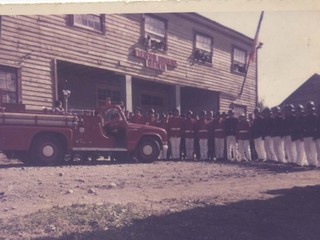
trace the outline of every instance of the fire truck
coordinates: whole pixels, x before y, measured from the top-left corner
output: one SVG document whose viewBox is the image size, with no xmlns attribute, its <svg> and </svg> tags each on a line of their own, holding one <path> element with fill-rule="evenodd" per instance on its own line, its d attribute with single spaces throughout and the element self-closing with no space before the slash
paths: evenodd
<svg viewBox="0 0 320 240">
<path fill-rule="evenodd" d="M 76 111 L 68 111 L 68 113 L 54 113 L 50 110 L 46 109 L 37 111 L 35 110 L 28 110 L 18 104 L 13 105 L 7 104 L 6 106 L 2 106 L 0 114 L 0 151 L 9 158 L 16 158 L 26 163 L 46 165 L 53 165 L 60 164 L 64 161 L 71 161 L 75 159 L 90 160 L 115 158 L 115 160 L 120 160 L 125 157 L 129 157 L 145 163 L 151 162 L 157 159 L 161 150 L 167 147 L 167 134 L 164 129 L 146 125 L 135 124 L 128 122 L 125 115 L 120 106 L 111 104 L 91 111 L 80 110 Z"/>
</svg>

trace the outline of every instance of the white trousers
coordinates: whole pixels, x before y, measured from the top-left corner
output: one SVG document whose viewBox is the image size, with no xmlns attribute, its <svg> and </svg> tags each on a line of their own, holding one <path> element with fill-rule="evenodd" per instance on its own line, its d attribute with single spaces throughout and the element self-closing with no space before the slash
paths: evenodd
<svg viewBox="0 0 320 240">
<path fill-rule="evenodd" d="M 250 144 L 249 140 L 238 140 L 238 144 L 239 150 L 240 160 L 251 161 L 251 157 Z"/>
<path fill-rule="evenodd" d="M 191 159 L 193 159 L 194 147 L 194 139 L 192 138 L 185 138 L 186 154 L 186 158 L 190 160 Z"/>
<path fill-rule="evenodd" d="M 268 160 L 278 161 L 277 160 L 277 158 L 274 151 L 274 147 L 272 139 L 272 137 L 268 136 L 266 136 L 264 141 L 265 145 L 266 156 Z"/>
<path fill-rule="evenodd" d="M 236 140 L 235 136 L 228 136 L 226 137 L 227 159 L 231 161 L 232 161 L 236 160 L 237 156 L 237 151 Z"/>
<path fill-rule="evenodd" d="M 225 141 L 225 139 L 223 138 L 216 138 L 214 139 L 215 149 L 215 154 L 216 158 L 220 159 L 224 158 Z"/>
<path fill-rule="evenodd" d="M 171 154 L 173 159 L 179 159 L 180 157 L 180 149 L 181 137 L 170 137 L 169 142 L 170 140 L 171 148 Z"/>
<path fill-rule="evenodd" d="M 272 137 L 273 145 L 275 154 L 279 162 L 284 163 L 286 163 L 287 162 L 285 158 L 284 143 L 284 139 L 283 141 L 282 137 L 276 136 L 278 137 Z"/>
<path fill-rule="evenodd" d="M 292 140 L 291 136 L 285 136 L 284 139 L 284 144 L 285 154 L 287 158 L 287 162 L 292 163 L 293 163 L 296 158 L 296 154 L 297 154 L 296 150 L 296 146 L 294 142 Z"/>
<path fill-rule="evenodd" d="M 306 158 L 304 146 L 304 142 L 300 140 L 296 140 L 295 142 L 294 140 L 294 143 L 296 147 L 296 157 L 294 161 L 294 163 L 299 164 L 297 165 L 303 166 L 308 165 L 307 160 L 306 162 Z"/>
<path fill-rule="evenodd" d="M 164 146 L 162 150 L 160 152 L 159 159 L 167 159 L 167 154 L 168 146 Z"/>
<path fill-rule="evenodd" d="M 200 160 L 204 160 L 208 159 L 208 139 L 199 139 L 200 155 Z"/>
<path fill-rule="evenodd" d="M 265 160 L 266 160 L 266 153 L 264 143 L 264 139 L 263 141 L 262 137 L 258 137 L 260 138 L 255 138 L 254 141 L 254 146 L 258 156 L 258 159 Z"/>
<path fill-rule="evenodd" d="M 313 138 L 314 137 L 305 137 L 304 140 L 305 151 L 306 157 L 308 164 L 308 165 L 312 165 L 317 166 L 317 149 L 316 144 Z"/>
</svg>

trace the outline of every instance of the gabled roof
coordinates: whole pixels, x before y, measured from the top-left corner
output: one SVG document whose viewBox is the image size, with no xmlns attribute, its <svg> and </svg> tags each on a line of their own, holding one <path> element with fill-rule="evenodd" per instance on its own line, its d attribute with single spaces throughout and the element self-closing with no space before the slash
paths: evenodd
<svg viewBox="0 0 320 240">
<path fill-rule="evenodd" d="M 314 74 L 299 87 L 281 103 L 281 105 L 286 104 L 303 104 L 303 105 L 308 101 L 314 101 L 316 105 L 320 104 L 320 75 L 318 74 Z"/>
</svg>

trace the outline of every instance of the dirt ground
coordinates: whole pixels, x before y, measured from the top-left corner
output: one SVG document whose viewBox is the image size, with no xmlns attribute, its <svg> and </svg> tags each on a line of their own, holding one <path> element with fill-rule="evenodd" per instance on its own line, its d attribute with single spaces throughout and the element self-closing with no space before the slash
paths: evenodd
<svg viewBox="0 0 320 240">
<path fill-rule="evenodd" d="M 100 238 L 103 239 L 320 239 L 320 170 L 266 162 L 232 163 L 224 162 L 214 163 L 210 162 L 158 161 L 151 164 L 118 164 L 105 162 L 94 165 L 77 165 L 42 167 L 36 167 L 26 166 L 15 161 L 2 159 L 0 166 L 0 224 L 5 224 L 10 219 L 27 215 L 42 210 L 79 204 L 130 204 L 150 212 L 157 212 L 157 214 L 130 225 L 120 231 L 136 231 L 145 235 L 138 237 Z M 86 234 L 79 238 L 72 238 L 70 234 L 69 237 L 51 239 L 86 239 Z M 150 229 L 141 230 L 141 221 L 148 225 Z M 155 226 L 166 226 L 166 233 Z M 178 233 L 176 229 L 185 229 Z M 195 228 L 187 227 L 189 223 Z"/>
</svg>

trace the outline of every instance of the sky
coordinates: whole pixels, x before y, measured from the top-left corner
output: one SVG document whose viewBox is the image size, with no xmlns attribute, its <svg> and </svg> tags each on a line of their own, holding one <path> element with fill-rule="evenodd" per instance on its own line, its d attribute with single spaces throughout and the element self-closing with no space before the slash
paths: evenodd
<svg viewBox="0 0 320 240">
<path fill-rule="evenodd" d="M 223 1 L 215 0 L 210 1 L 196 0 L 182 1 L 184 0 L 167 0 L 165 5 L 161 3 L 161 5 L 157 4 L 146 5 L 144 1 L 150 2 L 155 0 L 31 0 L 27 1 L 21 0 L 1 0 L 1 3 L 23 3 L 82 2 L 121 2 L 125 4 L 121 6 L 120 11 L 132 11 L 139 12 L 169 11 L 195 11 L 219 23 L 242 33 L 249 37 L 254 38 L 261 11 L 264 10 L 264 16 L 259 35 L 259 41 L 263 43 L 262 48 L 258 50 L 258 57 L 259 61 L 258 70 L 258 95 L 259 99 L 264 101 L 265 105 L 272 107 L 279 104 L 295 90 L 305 81 L 315 73 L 320 74 L 320 33 L 319 29 L 320 23 L 320 1 L 304 0 L 227 0 Z M 128 4 L 128 2 L 136 3 L 136 1 L 140 2 L 140 8 L 135 8 L 137 4 Z M 168 5 L 173 2 L 180 3 L 175 5 Z M 170 8 L 162 8 L 162 6 L 170 6 Z M 107 7 L 106 11 L 111 11 Z"/>
<path fill-rule="evenodd" d="M 319 29 L 320 23 L 320 11 L 265 11 L 259 35 L 259 41 L 263 43 L 262 48 L 258 50 L 258 57 L 259 61 L 258 70 L 258 91 L 259 99 L 263 99 L 266 105 L 270 106 L 274 106 L 279 104 L 305 81 L 315 73 L 320 74 L 320 33 Z M 252 38 L 254 38 L 261 11 L 254 12 L 202 12 L 202 14 L 224 25 L 240 32 Z"/>
</svg>

